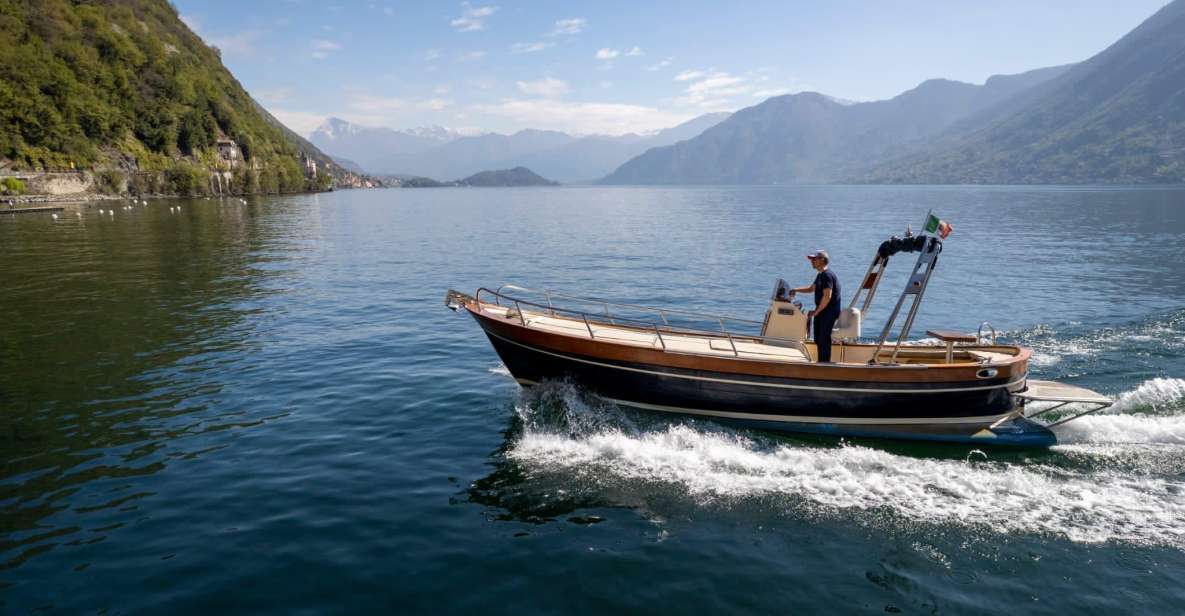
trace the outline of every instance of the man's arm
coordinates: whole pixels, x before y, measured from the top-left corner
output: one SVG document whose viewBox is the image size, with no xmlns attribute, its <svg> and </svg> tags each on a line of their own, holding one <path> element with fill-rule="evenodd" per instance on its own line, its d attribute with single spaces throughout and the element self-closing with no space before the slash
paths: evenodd
<svg viewBox="0 0 1185 616">
<path fill-rule="evenodd" d="M 815 310 L 812 311 L 807 315 L 812 317 L 822 312 L 828 305 L 832 296 L 832 288 L 825 288 L 823 291 L 820 303 L 817 305 Z"/>
<path fill-rule="evenodd" d="M 814 291 L 814 283 L 811 284 L 804 287 L 790 289 L 790 293 L 808 293 Z"/>
</svg>

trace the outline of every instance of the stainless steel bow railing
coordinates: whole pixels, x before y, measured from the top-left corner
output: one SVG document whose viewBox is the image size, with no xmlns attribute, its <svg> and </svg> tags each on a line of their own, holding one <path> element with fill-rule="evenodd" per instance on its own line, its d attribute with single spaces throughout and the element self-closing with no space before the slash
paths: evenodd
<svg viewBox="0 0 1185 616">
<path fill-rule="evenodd" d="M 724 338 L 728 340 L 734 356 L 739 357 L 736 340 L 769 343 L 779 346 L 789 346 L 799 349 L 809 360 L 810 354 L 805 344 L 799 340 L 729 331 L 726 322 L 760 327 L 763 323 L 759 321 L 685 310 L 658 308 L 579 297 L 543 290 L 531 289 L 510 284 L 505 284 L 494 290 L 483 287 L 477 290 L 474 298 L 480 306 L 483 293 L 492 297 L 495 305 L 508 308 L 512 305 L 522 325 L 528 325 L 522 306 L 537 308 L 552 316 L 559 314 L 572 316 L 582 320 L 591 339 L 595 339 L 596 335 L 592 325 L 621 325 L 653 332 L 664 351 L 668 349 L 663 334 L 674 335 L 689 335 L 714 339 Z M 676 315 L 693 320 L 713 321 L 720 325 L 720 331 L 685 327 L 672 326 L 668 317 Z M 656 314 L 661 319 L 662 324 L 612 313 L 612 307 Z M 600 306 L 600 312 L 592 312 L 557 305 L 555 299 Z M 507 294 L 504 290 L 512 290 L 543 295 L 546 305 Z"/>
</svg>

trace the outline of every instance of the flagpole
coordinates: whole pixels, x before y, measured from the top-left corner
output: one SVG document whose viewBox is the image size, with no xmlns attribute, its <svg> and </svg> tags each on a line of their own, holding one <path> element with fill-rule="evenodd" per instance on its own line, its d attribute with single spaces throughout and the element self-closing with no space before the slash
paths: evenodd
<svg viewBox="0 0 1185 616">
<path fill-rule="evenodd" d="M 932 215 L 932 209 L 929 209 L 923 223 L 921 227 L 921 233 L 923 234 L 927 233 L 927 228 L 929 220 Z"/>
</svg>

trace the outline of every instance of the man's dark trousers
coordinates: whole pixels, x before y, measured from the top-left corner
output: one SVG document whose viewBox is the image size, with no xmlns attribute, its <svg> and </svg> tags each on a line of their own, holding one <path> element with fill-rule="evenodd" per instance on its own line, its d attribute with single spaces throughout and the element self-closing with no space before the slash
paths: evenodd
<svg viewBox="0 0 1185 616">
<path fill-rule="evenodd" d="M 814 337 L 818 351 L 818 362 L 831 362 L 832 331 L 839 315 L 828 311 L 814 316 Z"/>
</svg>

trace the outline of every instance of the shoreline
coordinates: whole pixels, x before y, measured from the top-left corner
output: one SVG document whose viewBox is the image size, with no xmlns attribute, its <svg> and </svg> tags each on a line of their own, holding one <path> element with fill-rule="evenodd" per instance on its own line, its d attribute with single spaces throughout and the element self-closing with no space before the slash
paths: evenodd
<svg viewBox="0 0 1185 616">
<path fill-rule="evenodd" d="M 8 196 L 0 196 L 0 210 L 39 204 L 80 204 L 99 201 L 124 201 L 142 199 L 201 199 L 244 198 L 252 196 L 282 196 L 308 194 L 322 194 L 348 188 L 336 188 L 325 191 L 305 191 L 286 193 L 250 193 L 246 194 L 194 195 L 160 194 L 134 195 L 115 195 L 96 193 L 74 193 L 58 195 L 44 194 Z"/>
</svg>

